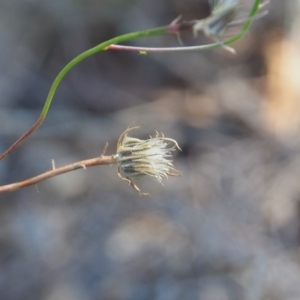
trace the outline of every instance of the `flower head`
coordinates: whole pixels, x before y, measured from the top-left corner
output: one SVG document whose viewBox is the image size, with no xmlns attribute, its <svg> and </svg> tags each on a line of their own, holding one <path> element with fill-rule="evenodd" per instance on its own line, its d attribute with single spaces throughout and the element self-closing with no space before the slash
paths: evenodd
<svg viewBox="0 0 300 300">
<path fill-rule="evenodd" d="M 254 17 L 249 17 L 238 19 L 238 16 L 240 16 L 244 13 L 242 4 L 240 0 L 209 0 L 210 8 L 210 15 L 203 19 L 197 21 L 193 27 L 194 36 L 197 36 L 197 32 L 201 31 L 208 37 L 212 39 L 216 42 L 223 46 L 224 49 L 229 51 L 235 53 L 234 49 L 224 44 L 223 39 L 229 27 L 240 24 L 242 24 L 250 20 Z M 267 0 L 259 4 L 259 10 L 263 8 L 268 2 Z M 256 15 L 256 17 L 264 16 L 268 12 L 266 11 Z"/>
<path fill-rule="evenodd" d="M 220 38 L 224 33 L 229 25 L 237 15 L 241 5 L 238 0 L 210 0 L 209 3 L 211 12 L 210 16 L 204 19 L 200 20 L 194 27 L 194 34 L 196 35 L 199 30 L 202 30 L 206 36 L 211 37 L 214 39 Z"/>
<path fill-rule="evenodd" d="M 124 132 L 123 132 L 118 141 L 117 148 L 117 154 L 113 157 L 118 165 L 118 175 L 124 180 L 128 181 L 131 186 L 142 195 L 150 195 L 147 193 L 142 193 L 133 181 L 133 180 L 147 175 L 153 178 L 161 184 L 164 177 L 173 176 L 180 176 L 180 173 L 174 167 L 171 159 L 173 151 L 180 148 L 175 140 L 166 137 L 162 134 L 156 133 L 156 136 L 146 140 L 142 140 L 127 136 L 128 132 L 139 127 L 130 127 Z"/>
</svg>

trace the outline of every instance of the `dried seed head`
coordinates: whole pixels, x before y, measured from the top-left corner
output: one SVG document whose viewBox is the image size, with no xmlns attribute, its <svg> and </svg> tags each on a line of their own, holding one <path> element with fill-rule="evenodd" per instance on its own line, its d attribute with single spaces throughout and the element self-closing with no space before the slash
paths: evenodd
<svg viewBox="0 0 300 300">
<path fill-rule="evenodd" d="M 153 178 L 161 184 L 164 177 L 173 176 L 180 176 L 180 173 L 174 167 L 171 159 L 173 150 L 180 149 L 176 141 L 169 138 L 165 138 L 163 134 L 160 135 L 156 132 L 156 136 L 146 140 L 142 140 L 127 136 L 128 132 L 139 127 L 129 127 L 120 137 L 117 146 L 117 154 L 113 157 L 118 165 L 118 175 L 124 180 L 128 181 L 131 186 L 142 195 L 150 195 L 147 193 L 142 193 L 133 181 L 133 180 L 147 175 Z"/>
<path fill-rule="evenodd" d="M 211 0 L 209 1 L 211 12 L 210 16 L 201 20 L 197 23 L 195 25 L 193 29 L 195 36 L 199 30 L 203 31 L 205 35 L 214 39 L 220 38 L 225 32 L 228 26 L 234 19 L 238 13 L 240 8 L 240 4 L 238 0 Z"/>
<path fill-rule="evenodd" d="M 240 0 L 209 0 L 211 14 L 206 18 L 199 20 L 193 27 L 194 36 L 197 36 L 198 31 L 201 31 L 208 37 L 221 44 L 223 48 L 233 53 L 235 53 L 234 49 L 228 46 L 223 43 L 222 39 L 226 33 L 227 29 L 231 26 L 243 23 L 250 19 L 247 17 L 243 19 L 238 19 L 243 13 L 243 6 L 240 2 Z M 259 9 L 266 5 L 267 2 L 261 4 Z M 267 12 L 265 12 L 257 16 L 263 16 Z"/>
</svg>

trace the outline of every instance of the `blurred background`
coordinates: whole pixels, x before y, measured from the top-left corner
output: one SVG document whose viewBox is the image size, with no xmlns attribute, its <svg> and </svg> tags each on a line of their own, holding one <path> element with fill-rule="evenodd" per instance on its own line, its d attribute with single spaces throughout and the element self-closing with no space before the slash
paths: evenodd
<svg viewBox="0 0 300 300">
<path fill-rule="evenodd" d="M 141 127 L 130 135 L 145 139 L 157 130 L 178 141 L 183 151 L 175 155 L 174 164 L 182 173 L 182 177 L 170 178 L 162 186 L 148 177 L 137 182 L 142 191 L 151 193 L 151 197 L 142 197 L 117 176 L 117 167 L 106 166 L 75 171 L 15 192 L 0 195 L 0 300 L 31 299 L 54 300 L 148 300 L 287 300 L 300 300 L 300 183 L 300 70 L 300 1 L 271 0 L 268 6 L 269 15 L 255 21 L 249 33 L 234 45 L 238 55 L 233 55 L 223 49 L 193 53 L 138 54 L 126 52 L 104 52 L 88 58 L 73 69 L 61 83 L 45 122 L 31 137 L 0 163 L 1 185 L 20 181 L 51 169 L 51 159 L 59 166 L 100 155 L 105 144 L 110 143 L 106 154 L 113 154 L 120 134 L 133 122 Z M 32 125 L 39 115 L 52 82 L 57 74 L 70 60 L 83 51 L 117 35 L 168 24 L 181 14 L 185 20 L 200 19 L 210 14 L 207 0 L 170 0 L 166 1 L 136 0 L 0 0 L 0 151 L 4 151 Z M 158 46 L 178 46 L 177 37 L 170 35 L 132 41 L 129 45 Z M 181 36 L 184 45 L 211 43 L 201 34 L 195 39 L 190 32 Z M 250 7 L 253 2 L 249 0 L 245 4 Z"/>
</svg>

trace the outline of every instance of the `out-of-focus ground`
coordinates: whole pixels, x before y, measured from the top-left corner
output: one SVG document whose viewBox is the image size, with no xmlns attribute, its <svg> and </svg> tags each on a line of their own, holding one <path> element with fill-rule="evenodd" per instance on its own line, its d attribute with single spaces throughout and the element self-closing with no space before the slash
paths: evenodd
<svg viewBox="0 0 300 300">
<path fill-rule="evenodd" d="M 300 182 L 300 34 L 299 1 L 272 0 L 268 6 L 269 16 L 256 20 L 247 36 L 233 46 L 237 52 L 235 56 L 221 49 L 205 52 L 138 55 L 126 52 L 104 52 L 88 58 L 70 72 L 59 87 L 46 121 L 26 142 L 0 163 L 1 184 L 19 181 L 50 169 L 52 158 L 58 166 L 100 155 L 105 144 L 109 142 L 108 153 L 114 153 L 118 136 L 134 121 L 142 128 L 134 133 L 137 137 L 144 138 L 159 131 L 176 140 L 184 150 L 175 157 L 174 165 L 183 173 L 180 178 L 169 178 L 163 187 L 151 179 L 142 179 L 137 183 L 144 192 L 151 192 L 152 197 L 141 197 L 123 181 L 118 178 L 116 167 L 107 166 L 77 171 L 50 179 L 38 185 L 0 196 L 0 300 L 32 299 L 53 300 L 148 300 L 300 300 Z M 202 18 L 208 15 L 207 1 L 196 0 L 141 1 L 111 0 L 52 1 L 40 0 L 0 0 L 0 148 L 2 152 L 34 123 L 40 112 L 52 81 L 64 65 L 81 52 L 107 39 L 124 33 L 168 24 L 181 14 L 186 19 Z M 130 45 L 175 46 L 179 43 L 174 35 L 132 41 Z M 200 33 L 196 41 L 190 33 L 182 36 L 184 45 L 209 43 Z"/>
</svg>

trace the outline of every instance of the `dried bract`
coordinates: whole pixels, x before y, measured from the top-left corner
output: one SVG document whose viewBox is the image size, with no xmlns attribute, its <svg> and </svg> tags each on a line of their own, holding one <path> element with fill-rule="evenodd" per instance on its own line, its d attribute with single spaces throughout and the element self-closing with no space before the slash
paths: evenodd
<svg viewBox="0 0 300 300">
<path fill-rule="evenodd" d="M 174 167 L 171 159 L 173 150 L 180 149 L 176 141 L 172 139 L 164 137 L 163 133 L 160 136 L 157 132 L 156 136 L 146 140 L 142 140 L 127 136 L 128 132 L 139 127 L 130 127 L 120 137 L 117 146 L 117 154 L 113 157 L 118 165 L 118 175 L 124 180 L 128 181 L 131 186 L 142 195 L 150 195 L 147 193 L 143 193 L 132 180 L 137 179 L 147 175 L 153 178 L 161 184 L 164 177 L 173 176 L 180 176 L 180 173 Z"/>
</svg>

